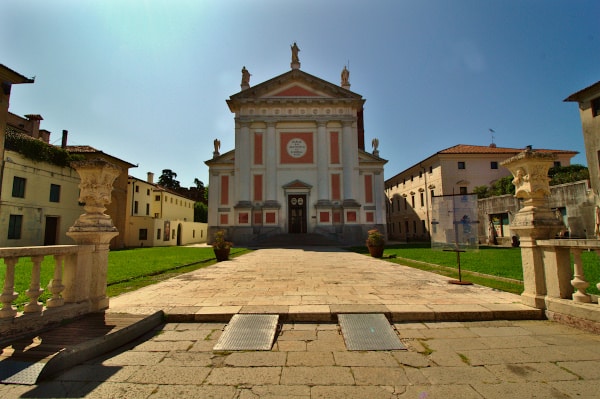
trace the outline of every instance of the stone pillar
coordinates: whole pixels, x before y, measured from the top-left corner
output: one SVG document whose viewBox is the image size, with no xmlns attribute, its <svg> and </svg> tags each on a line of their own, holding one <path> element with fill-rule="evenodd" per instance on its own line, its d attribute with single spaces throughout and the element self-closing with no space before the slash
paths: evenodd
<svg viewBox="0 0 600 399">
<path fill-rule="evenodd" d="M 385 218 L 386 201 L 384 176 L 382 171 L 375 171 L 374 174 L 374 198 L 376 207 L 375 214 L 375 223 L 384 227 L 384 229 L 387 229 L 387 226 Z M 385 232 L 385 236 L 387 237 L 387 232 Z"/>
<path fill-rule="evenodd" d="M 235 186 L 238 191 L 237 193 L 238 205 L 245 206 L 251 206 L 250 195 L 250 187 L 251 183 L 250 172 L 250 156 L 251 152 L 250 141 L 250 130 L 248 122 L 239 122 L 240 127 L 239 131 L 236 131 L 235 148 Z"/>
<path fill-rule="evenodd" d="M 353 140 L 352 127 L 353 121 L 344 121 L 342 131 L 342 150 L 343 172 L 343 192 L 344 204 L 357 204 L 354 187 L 354 177 L 358 163 L 358 149 L 356 141 Z"/>
<path fill-rule="evenodd" d="M 89 160 L 72 162 L 71 166 L 78 172 L 81 180 L 79 187 L 80 193 L 79 201 L 85 204 L 84 209 L 86 213 L 82 214 L 69 229 L 67 233 L 78 245 L 92 245 L 93 249 L 90 254 L 89 258 L 79 257 L 77 267 L 90 268 L 89 293 L 91 311 L 96 311 L 108 308 L 109 300 L 106 294 L 106 281 L 108 261 L 109 243 L 112 238 L 119 234 L 110 217 L 104 213 L 106 204 L 110 204 L 114 181 L 122 171 L 119 167 L 102 159 L 91 159 Z"/>
<path fill-rule="evenodd" d="M 317 170 L 318 175 L 317 179 L 318 195 L 318 203 L 329 203 L 330 196 L 329 192 L 328 153 L 329 148 L 327 138 L 327 128 L 326 130 L 327 122 L 325 121 L 317 121 Z"/>
<path fill-rule="evenodd" d="M 509 169 L 514 176 L 513 183 L 516 189 L 515 197 L 524 199 L 524 206 L 514 217 L 511 223 L 511 230 L 520 236 L 524 285 L 522 300 L 524 304 L 541 309 L 545 309 L 545 298 L 547 291 L 545 280 L 543 257 L 542 249 L 536 245 L 536 240 L 553 238 L 564 226 L 547 206 L 547 198 L 550 194 L 548 172 L 552 165 L 556 155 L 547 153 L 538 153 L 529 149 L 505 161 L 500 164 Z"/>
<path fill-rule="evenodd" d="M 276 122 L 270 121 L 267 124 L 266 136 L 265 155 L 266 177 L 265 175 L 266 185 L 266 203 L 273 204 L 277 204 L 277 173 L 276 169 L 277 165 L 277 153 L 276 132 L 275 130 Z"/>
</svg>

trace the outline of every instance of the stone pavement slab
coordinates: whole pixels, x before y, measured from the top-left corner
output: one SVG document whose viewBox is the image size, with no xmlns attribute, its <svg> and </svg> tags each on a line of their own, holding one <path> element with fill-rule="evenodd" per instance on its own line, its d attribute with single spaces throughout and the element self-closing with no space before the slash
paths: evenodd
<svg viewBox="0 0 600 399">
<path fill-rule="evenodd" d="M 420 333 L 414 338 L 400 338 L 406 345 L 409 351 L 377 351 L 351 352 L 337 346 L 339 325 L 333 324 L 305 323 L 284 323 L 272 349 L 267 352 L 213 352 L 212 348 L 218 339 L 219 333 L 205 334 L 223 329 L 222 323 L 196 325 L 192 323 L 166 324 L 156 329 L 155 333 L 124 348 L 88 362 L 36 386 L 22 386 L 0 385 L 0 397 L 8 399 L 21 397 L 152 398 L 188 397 L 193 398 L 311 398 L 476 398 L 480 399 L 535 398 L 598 398 L 600 352 L 591 349 L 600 346 L 600 336 L 561 326 L 549 321 L 496 321 L 489 322 L 397 323 L 398 331 L 414 331 Z M 464 340 L 472 339 L 485 346 L 488 340 L 507 339 L 506 332 L 513 330 L 525 329 L 528 335 L 514 335 L 514 340 L 527 339 L 527 343 L 518 347 L 485 349 L 469 349 Z M 571 346 L 565 347 L 553 343 L 567 339 Z M 498 328 L 498 337 L 490 336 L 490 329 Z M 567 353 L 568 360 L 555 361 Z M 168 331 L 170 341 L 163 340 Z M 163 345 L 172 341 L 172 348 Z M 195 343 L 186 348 L 190 340 Z"/>
<path fill-rule="evenodd" d="M 150 313 L 160 309 L 164 310 L 169 321 L 226 322 L 236 313 L 279 314 L 282 321 L 323 322 L 336 322 L 336 315 L 342 313 L 384 313 L 394 322 L 417 321 L 461 321 L 505 319 L 542 319 L 542 311 L 522 305 L 520 296 L 476 285 L 451 285 L 446 277 L 340 249 L 325 247 L 288 249 L 261 249 L 131 292 L 110 299 L 110 312 L 140 314 Z"/>
</svg>

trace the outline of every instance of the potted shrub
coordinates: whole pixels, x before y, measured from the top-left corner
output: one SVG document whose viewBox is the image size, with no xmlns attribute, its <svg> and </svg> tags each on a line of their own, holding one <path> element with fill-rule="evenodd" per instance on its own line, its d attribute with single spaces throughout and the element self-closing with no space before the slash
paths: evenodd
<svg viewBox="0 0 600 399">
<path fill-rule="evenodd" d="M 225 230 L 218 230 L 215 234 L 213 244 L 212 244 L 215 255 L 218 262 L 228 260 L 231 247 L 234 246 L 232 242 L 226 240 L 225 235 Z"/>
<path fill-rule="evenodd" d="M 369 252 L 372 257 L 380 258 L 383 256 L 384 246 L 385 242 L 383 234 L 380 233 L 378 229 L 373 229 L 368 231 L 368 236 L 366 242 Z"/>
</svg>

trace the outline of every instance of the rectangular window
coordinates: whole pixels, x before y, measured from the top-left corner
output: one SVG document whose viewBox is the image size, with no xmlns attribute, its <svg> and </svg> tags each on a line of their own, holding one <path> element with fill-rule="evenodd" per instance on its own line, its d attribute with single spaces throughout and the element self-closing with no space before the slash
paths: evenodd
<svg viewBox="0 0 600 399">
<path fill-rule="evenodd" d="M 147 189 L 147 196 L 150 196 L 150 189 Z"/>
<path fill-rule="evenodd" d="M 462 186 L 458 189 L 461 190 L 458 192 L 462 195 L 466 195 L 467 193 L 467 187 Z"/>
<path fill-rule="evenodd" d="M 135 192 L 138 193 L 139 193 L 139 186 L 135 186 Z"/>
<path fill-rule="evenodd" d="M 21 239 L 22 221 L 23 215 L 10 215 L 9 222 L 8 235 L 8 239 Z"/>
<path fill-rule="evenodd" d="M 426 232 L 426 224 L 425 220 L 422 220 L 422 231 L 424 235 Z"/>
<path fill-rule="evenodd" d="M 161 228 L 157 229 L 157 239 L 160 240 L 161 238 L 161 229 L 159 229 Z"/>
<path fill-rule="evenodd" d="M 409 230 L 409 222 L 407 221 L 405 221 L 405 228 L 407 235 L 410 231 Z"/>
<path fill-rule="evenodd" d="M 556 167 L 561 167 L 561 162 L 559 161 L 554 161 L 554 162 L 553 166 Z"/>
<path fill-rule="evenodd" d="M 139 229 L 139 240 L 147 240 L 147 233 L 148 233 L 147 229 Z"/>
<path fill-rule="evenodd" d="M 61 186 L 59 185 L 51 184 L 50 187 L 50 194 L 49 201 L 52 202 L 56 202 L 56 203 L 60 202 L 60 192 Z"/>
<path fill-rule="evenodd" d="M 434 196 L 434 190 L 431 190 L 430 193 L 430 197 L 433 198 Z"/>
<path fill-rule="evenodd" d="M 498 162 L 496 161 L 491 161 L 490 166 L 491 169 L 498 169 Z"/>
<path fill-rule="evenodd" d="M 429 166 L 429 172 L 431 175 L 433 171 L 433 167 L 431 166 Z"/>
<path fill-rule="evenodd" d="M 466 167 L 465 162 L 463 161 L 458 161 L 458 169 L 465 169 Z"/>
<path fill-rule="evenodd" d="M 137 214 L 138 213 L 138 209 L 139 205 L 138 201 L 134 201 L 134 214 Z"/>
<path fill-rule="evenodd" d="M 592 100 L 591 102 L 591 106 L 593 117 L 596 117 L 600 115 L 600 97 L 597 98 Z"/>
<path fill-rule="evenodd" d="M 160 201 L 160 195 L 156 195 L 155 197 L 155 201 Z"/>
<path fill-rule="evenodd" d="M 24 178 L 19 177 L 15 176 L 13 180 L 13 181 L 12 197 L 20 198 L 24 198 L 25 196 L 25 189 L 26 179 Z"/>
<path fill-rule="evenodd" d="M 424 207 L 425 203 L 424 205 L 424 193 L 422 192 L 420 192 L 420 206 L 423 207 Z"/>
<path fill-rule="evenodd" d="M 422 171 L 419 171 L 419 177 L 421 180 L 422 176 Z"/>
<path fill-rule="evenodd" d="M 146 215 L 149 215 L 150 213 L 150 204 L 146 204 Z"/>
<path fill-rule="evenodd" d="M 406 211 L 407 207 L 407 197 L 404 197 L 404 208 Z"/>
<path fill-rule="evenodd" d="M 415 196 L 413 195 L 411 195 L 411 202 L 412 208 L 415 208 Z"/>
</svg>

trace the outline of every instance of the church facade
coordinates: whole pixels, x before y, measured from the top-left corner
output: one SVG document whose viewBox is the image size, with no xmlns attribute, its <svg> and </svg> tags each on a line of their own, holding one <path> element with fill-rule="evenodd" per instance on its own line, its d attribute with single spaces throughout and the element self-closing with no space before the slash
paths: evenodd
<svg viewBox="0 0 600 399">
<path fill-rule="evenodd" d="M 372 139 L 373 153 L 365 152 L 363 117 L 364 98 L 350 90 L 349 72 L 346 68 L 341 72 L 341 85 L 336 85 L 300 70 L 297 45 L 293 43 L 291 70 L 255 86 L 250 86 L 248 69 L 242 68 L 242 90 L 226 100 L 230 110 L 235 116 L 235 149 L 220 154 L 220 142 L 216 139 L 213 158 L 205 162 L 209 169 L 209 242 L 215 231 L 223 229 L 236 245 L 247 245 L 268 241 L 270 236 L 282 234 L 317 234 L 342 244 L 364 244 L 367 230 L 378 227 L 385 234 L 386 222 L 386 200 L 384 188 L 384 165 L 387 161 L 378 156 L 378 140 Z"/>
</svg>

